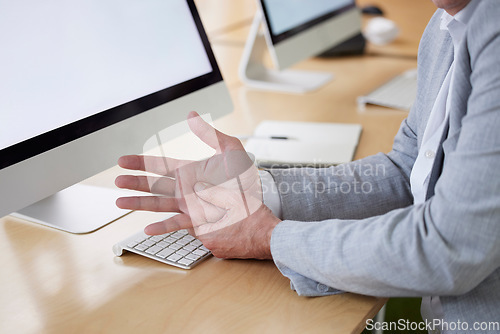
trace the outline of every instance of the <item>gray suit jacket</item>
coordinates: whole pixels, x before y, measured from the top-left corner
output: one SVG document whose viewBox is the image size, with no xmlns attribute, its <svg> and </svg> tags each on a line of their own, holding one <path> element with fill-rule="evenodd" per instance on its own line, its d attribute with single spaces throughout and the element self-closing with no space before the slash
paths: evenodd
<svg viewBox="0 0 500 334">
<path fill-rule="evenodd" d="M 433 187 L 435 194 L 422 205 L 414 205 L 409 183 L 409 176 L 418 152 L 429 115 L 441 85 L 453 59 L 453 46 L 449 34 L 439 29 L 442 11 L 438 10 L 429 23 L 420 42 L 418 64 L 418 98 L 407 118 L 402 124 L 390 153 L 380 154 L 345 165 L 324 169 L 271 170 L 281 196 L 284 219 L 273 232 L 271 246 L 274 261 L 283 274 L 291 279 L 292 287 L 301 295 L 313 296 L 335 293 L 337 289 L 375 296 L 440 296 L 447 322 L 468 322 L 471 333 L 474 322 L 500 321 L 500 26 L 500 2 L 496 0 L 481 0 L 468 25 L 465 40 L 457 56 L 448 136 L 442 145 L 445 153 L 441 176 Z"/>
</svg>

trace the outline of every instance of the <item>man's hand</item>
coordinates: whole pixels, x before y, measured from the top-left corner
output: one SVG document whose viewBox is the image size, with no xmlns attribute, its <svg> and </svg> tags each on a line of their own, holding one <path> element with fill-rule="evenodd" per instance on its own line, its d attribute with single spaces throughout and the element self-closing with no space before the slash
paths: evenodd
<svg viewBox="0 0 500 334">
<path fill-rule="evenodd" d="M 243 258 L 272 259 L 270 245 L 272 232 L 276 226 L 281 220 L 274 215 L 268 207 L 261 203 L 258 209 L 250 215 L 245 212 L 245 208 L 238 199 L 237 194 L 231 189 L 219 186 L 212 186 L 208 184 L 199 182 L 195 186 L 196 193 L 201 199 L 218 207 L 224 208 L 226 213 L 221 219 L 209 225 L 205 225 L 209 230 L 203 231 L 199 238 L 207 248 L 211 250 L 214 256 L 221 258 Z M 252 203 L 251 206 L 258 204 Z"/>
<path fill-rule="evenodd" d="M 150 235 L 161 234 L 181 229 L 188 229 L 191 234 L 195 235 L 217 256 L 223 257 L 270 258 L 269 241 L 272 230 L 279 221 L 262 203 L 261 185 L 257 170 L 252 160 L 238 139 L 224 134 L 216 130 L 207 123 L 196 113 L 192 112 L 188 118 L 188 123 L 194 134 L 207 144 L 216 150 L 216 154 L 207 160 L 199 161 L 178 160 L 165 157 L 139 156 L 124 156 L 119 159 L 119 165 L 124 168 L 149 172 L 158 176 L 119 176 L 115 182 L 118 187 L 155 194 L 151 196 L 129 197 L 117 199 L 117 204 L 120 208 L 161 212 L 175 212 L 180 213 L 167 220 L 147 226 L 145 232 Z M 263 223 L 270 226 L 259 225 Z"/>
</svg>

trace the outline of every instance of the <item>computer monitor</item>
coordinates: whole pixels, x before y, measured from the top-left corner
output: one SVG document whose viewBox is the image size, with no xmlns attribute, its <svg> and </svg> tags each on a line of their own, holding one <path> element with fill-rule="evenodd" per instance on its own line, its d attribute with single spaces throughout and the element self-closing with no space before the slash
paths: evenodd
<svg viewBox="0 0 500 334">
<path fill-rule="evenodd" d="M 19 212 L 25 216 L 34 216 L 33 221 L 75 233 L 85 233 L 96 229 L 123 214 L 115 205 L 116 196 L 113 189 L 93 189 L 77 183 L 114 165 L 121 155 L 142 153 L 143 145 L 151 136 L 173 124 L 185 120 L 189 111 L 195 110 L 214 119 L 230 112 L 232 104 L 195 6 L 193 0 L 81 0 L 68 2 L 64 0 L 41 1 L 29 0 L 3 2 L 0 24 L 0 200 L 0 217 L 28 206 Z"/>
<path fill-rule="evenodd" d="M 249 87 L 260 89 L 296 93 L 302 93 L 314 90 L 329 82 L 332 78 L 332 74 L 316 72 L 284 70 L 298 62 L 317 55 L 361 33 L 361 16 L 353 0 L 258 0 L 258 9 L 246 43 L 245 50 L 240 65 L 240 78 Z M 277 70 L 268 68 L 265 64 L 265 51 L 267 47 Z M 262 24 L 263 34 L 259 31 Z"/>
</svg>

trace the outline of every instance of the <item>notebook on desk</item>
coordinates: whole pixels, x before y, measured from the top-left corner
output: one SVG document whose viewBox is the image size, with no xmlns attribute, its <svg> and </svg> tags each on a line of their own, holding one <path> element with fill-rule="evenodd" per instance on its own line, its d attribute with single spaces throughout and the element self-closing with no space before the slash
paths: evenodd
<svg viewBox="0 0 500 334">
<path fill-rule="evenodd" d="M 276 121 L 262 121 L 257 127 L 252 137 L 248 139 L 245 146 L 246 150 L 254 155 L 258 165 L 262 167 L 282 167 L 311 166 L 315 167 L 335 165 L 347 162 L 352 160 L 358 144 L 362 128 L 360 124 L 327 123 Z"/>
</svg>

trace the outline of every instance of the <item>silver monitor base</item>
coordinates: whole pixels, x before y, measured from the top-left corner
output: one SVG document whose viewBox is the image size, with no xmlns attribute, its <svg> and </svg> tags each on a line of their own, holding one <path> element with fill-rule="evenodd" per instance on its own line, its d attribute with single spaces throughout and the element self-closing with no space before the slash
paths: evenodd
<svg viewBox="0 0 500 334">
<path fill-rule="evenodd" d="M 13 216 L 33 222 L 68 232 L 79 234 L 92 232 L 109 223 L 129 213 L 130 211 L 117 208 L 115 202 L 118 197 L 123 196 L 123 191 L 118 189 L 106 188 L 83 184 L 76 184 L 12 214 Z"/>
<path fill-rule="evenodd" d="M 324 72 L 308 71 L 286 70 L 279 71 L 266 67 L 264 59 L 267 48 L 265 37 L 259 31 L 262 20 L 262 14 L 256 13 L 255 17 L 248 37 L 240 64 L 239 73 L 240 78 L 245 85 L 255 89 L 284 92 L 287 93 L 306 93 L 318 89 L 328 83 L 333 79 L 333 74 Z"/>
</svg>

